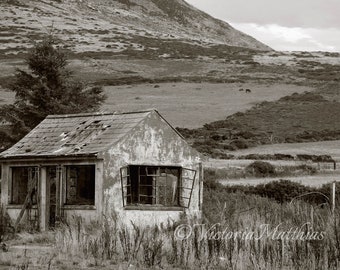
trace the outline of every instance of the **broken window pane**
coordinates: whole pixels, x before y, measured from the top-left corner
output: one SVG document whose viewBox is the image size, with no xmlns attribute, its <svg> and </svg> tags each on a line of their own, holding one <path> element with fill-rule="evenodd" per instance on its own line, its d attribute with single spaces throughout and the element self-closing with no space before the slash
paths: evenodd
<svg viewBox="0 0 340 270">
<path fill-rule="evenodd" d="M 123 199 L 124 205 L 137 205 L 142 204 L 166 206 L 181 206 L 180 202 L 181 194 L 181 167 L 149 166 L 141 166 L 131 165 L 121 170 L 122 177 Z M 129 175 L 127 178 L 124 170 L 129 170 Z"/>
<path fill-rule="evenodd" d="M 12 189 L 11 196 L 10 200 L 12 204 L 23 204 L 28 194 L 30 185 L 37 185 L 33 183 L 33 180 L 37 180 L 38 175 L 37 174 L 37 167 L 13 167 L 12 170 Z M 36 194 L 34 193 L 32 194 L 31 195 L 31 203 L 35 204 L 36 202 Z"/>
<path fill-rule="evenodd" d="M 194 183 L 196 175 L 196 171 L 191 169 L 183 168 L 182 167 L 181 183 L 180 194 L 180 205 L 182 205 L 184 207 L 189 207 L 192 193 Z"/>
<path fill-rule="evenodd" d="M 77 205 L 94 205 L 95 191 L 95 165 L 73 165 L 71 166 L 66 166 L 66 204 Z"/>
</svg>

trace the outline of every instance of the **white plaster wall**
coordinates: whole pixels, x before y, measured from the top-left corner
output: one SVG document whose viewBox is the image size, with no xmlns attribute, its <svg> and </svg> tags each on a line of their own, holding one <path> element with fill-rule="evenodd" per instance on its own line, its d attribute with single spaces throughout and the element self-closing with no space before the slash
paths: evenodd
<svg viewBox="0 0 340 270">
<path fill-rule="evenodd" d="M 201 161 L 199 154 L 186 143 L 164 120 L 159 117 L 157 113 L 151 114 L 121 141 L 103 154 L 104 162 L 104 184 L 103 188 L 104 192 L 104 213 L 109 216 L 112 215 L 117 215 L 121 221 L 129 223 L 132 221 L 136 224 L 141 225 L 147 225 L 165 223 L 178 220 L 181 213 L 201 217 L 201 211 L 200 207 L 202 196 L 201 183 L 202 179 L 200 163 Z M 120 174 L 120 168 L 129 165 L 144 165 L 167 166 L 179 166 L 196 170 L 196 176 L 191 201 L 190 207 L 181 211 L 134 210 L 128 210 L 123 208 L 123 203 Z"/>
</svg>

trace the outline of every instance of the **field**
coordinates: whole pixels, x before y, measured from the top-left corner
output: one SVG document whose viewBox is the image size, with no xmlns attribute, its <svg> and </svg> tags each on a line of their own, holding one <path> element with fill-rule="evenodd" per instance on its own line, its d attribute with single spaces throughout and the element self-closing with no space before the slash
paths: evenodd
<svg viewBox="0 0 340 270">
<path fill-rule="evenodd" d="M 219 183 L 226 185 L 250 185 L 254 186 L 259 184 L 263 184 L 282 179 L 288 180 L 308 186 L 319 187 L 324 184 L 334 182 L 332 181 L 340 182 L 339 170 L 318 170 L 318 163 L 313 163 L 302 161 L 265 160 L 273 165 L 278 173 L 275 175 L 263 177 L 256 176 L 247 172 L 245 168 L 255 161 L 253 160 L 216 160 L 212 159 L 204 163 L 205 168 L 211 171 L 216 171 L 216 177 Z M 311 168 L 315 168 L 315 170 L 310 170 Z"/>
<path fill-rule="evenodd" d="M 319 187 L 325 184 L 333 182 L 340 182 L 339 169 L 334 170 L 333 164 L 329 163 L 327 165 L 309 160 L 263 160 L 263 162 L 271 164 L 274 168 L 276 172 L 265 176 L 256 175 L 247 171 L 247 166 L 248 167 L 257 160 L 243 159 L 244 155 L 251 154 L 273 154 L 282 153 L 294 156 L 298 154 L 304 154 L 307 153 L 298 149 L 306 149 L 309 144 L 320 147 L 323 150 L 322 145 L 326 144 L 330 146 L 331 142 L 319 142 L 317 143 L 306 143 L 302 145 L 298 144 L 291 144 L 291 148 L 278 147 L 281 145 L 272 145 L 257 147 L 260 149 L 246 149 L 249 151 L 242 151 L 240 150 L 235 153 L 235 156 L 243 156 L 242 159 L 230 159 L 226 160 L 220 159 L 210 159 L 204 162 L 204 167 L 208 169 L 207 173 L 208 177 L 212 173 L 218 182 L 224 185 L 248 185 L 253 186 L 283 179 L 287 180 L 307 186 L 315 187 Z M 311 155 L 333 154 L 326 150 L 320 152 L 313 151 L 306 152 Z M 261 151 L 262 148 L 274 150 L 275 151 Z M 286 151 L 281 150 L 286 149 Z"/>
<path fill-rule="evenodd" d="M 331 155 L 333 159 L 338 160 L 340 159 L 340 140 L 335 140 L 333 141 L 307 142 L 308 143 L 289 143 L 279 144 L 263 145 L 247 149 L 238 150 L 232 153 L 236 156 L 252 154 L 274 154 L 278 153 L 294 155 L 300 154 L 319 155 L 325 155 L 323 154 Z"/>
<path fill-rule="evenodd" d="M 112 60 L 110 61 L 90 59 L 86 60 L 70 60 L 70 69 L 75 72 L 74 76 L 86 82 L 99 83 L 104 85 L 117 84 L 124 84 L 113 86 L 104 86 L 107 99 L 101 110 L 110 111 L 129 111 L 155 108 L 172 124 L 176 127 L 195 128 L 202 127 L 204 124 L 222 119 L 237 112 L 246 111 L 256 104 L 265 101 L 274 101 L 284 96 L 314 90 L 314 88 L 307 86 L 300 86 L 292 84 L 260 82 L 250 81 L 246 83 L 241 82 L 233 83 L 217 83 L 203 82 L 207 78 L 202 75 L 202 82 L 183 82 L 195 74 L 199 74 L 207 70 L 219 69 L 223 70 L 226 65 L 212 62 L 202 62 L 198 61 L 194 64 L 189 61 L 137 61 Z M 12 103 L 14 99 L 14 93 L 3 89 L 10 80 L 10 75 L 14 73 L 16 68 L 24 68 L 23 62 L 14 60 L 4 60 L 0 68 L 1 73 L 0 80 L 4 86 L 0 90 L 0 104 Z M 165 80 L 180 82 L 161 83 L 156 81 L 157 75 L 164 79 L 167 74 L 171 74 L 171 78 Z M 138 83 L 138 80 L 145 81 L 156 80 L 154 83 Z M 245 93 L 245 89 L 250 89 L 252 93 Z"/>
<path fill-rule="evenodd" d="M 299 93 L 310 90 L 312 88 L 292 85 L 274 84 L 270 85 L 264 84 L 247 83 L 243 84 L 239 83 L 228 84 L 194 83 L 164 83 L 160 84 L 146 84 L 138 85 L 108 86 L 104 88 L 108 98 L 103 108 L 107 110 L 114 110 L 122 111 L 137 110 L 149 108 L 157 108 L 162 115 L 174 126 L 191 128 L 203 126 L 206 123 L 218 120 L 240 111 L 244 111 L 250 108 L 255 104 L 262 101 L 271 101 L 276 100 L 283 96 L 289 95 L 295 92 Z M 241 88 L 249 88 L 253 92 L 247 93 L 238 90 Z"/>
</svg>

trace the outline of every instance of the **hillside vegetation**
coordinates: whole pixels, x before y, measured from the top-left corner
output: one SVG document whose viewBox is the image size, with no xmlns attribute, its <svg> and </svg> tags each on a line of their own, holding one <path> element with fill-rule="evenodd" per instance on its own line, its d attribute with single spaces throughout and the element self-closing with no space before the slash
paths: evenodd
<svg viewBox="0 0 340 270">
<path fill-rule="evenodd" d="M 217 156 L 224 155 L 230 150 L 243 149 L 253 146 L 264 144 L 319 141 L 340 139 L 340 125 L 338 120 L 340 116 L 340 103 L 336 101 L 329 101 L 319 94 L 310 92 L 306 92 L 301 94 L 295 94 L 281 98 L 277 101 L 260 103 L 243 113 L 239 112 L 232 115 L 223 120 L 205 124 L 203 128 L 191 130 L 187 129 L 179 129 L 187 138 L 192 140 L 194 146 L 200 151 Z"/>
<path fill-rule="evenodd" d="M 186 3 L 182 0 L 175 0 L 170 2 L 165 0 L 65 0 L 37 0 L 33 1 L 15 0 L 5 0 L 0 2 L 0 14 L 1 18 L 0 25 L 0 54 L 10 56 L 25 52 L 26 48 L 31 46 L 31 42 L 39 39 L 48 32 L 52 32 L 67 44 L 66 48 L 75 53 L 92 53 L 92 55 L 102 52 L 113 54 L 131 50 L 136 53 L 145 51 L 156 50 L 157 56 L 163 55 L 162 51 L 157 51 L 159 46 L 156 41 L 165 45 L 169 43 L 171 47 L 181 47 L 171 44 L 178 42 L 183 45 L 198 46 L 203 49 L 213 45 L 222 45 L 247 48 L 258 50 L 271 50 L 270 48 L 251 37 L 236 30 L 226 23 L 216 19 Z"/>
</svg>

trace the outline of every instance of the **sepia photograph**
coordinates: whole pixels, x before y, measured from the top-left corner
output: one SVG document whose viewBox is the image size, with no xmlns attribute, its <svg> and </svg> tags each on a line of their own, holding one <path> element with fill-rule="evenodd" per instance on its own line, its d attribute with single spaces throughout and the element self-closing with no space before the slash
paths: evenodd
<svg viewBox="0 0 340 270">
<path fill-rule="evenodd" d="M 0 270 L 78 270 L 83 269 L 114 270 L 171 269 L 254 270 L 340 270 L 340 2 L 336 0 L 287 0 L 283 2 L 264 0 L 0 0 Z"/>
</svg>

